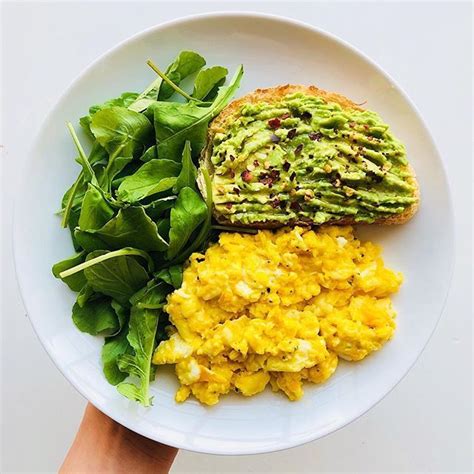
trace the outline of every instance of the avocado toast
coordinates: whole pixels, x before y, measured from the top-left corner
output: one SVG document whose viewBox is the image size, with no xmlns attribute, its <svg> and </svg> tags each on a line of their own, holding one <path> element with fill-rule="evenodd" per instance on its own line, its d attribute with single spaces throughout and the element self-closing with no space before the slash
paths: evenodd
<svg viewBox="0 0 474 474">
<path fill-rule="evenodd" d="M 341 95 L 324 91 L 313 86 L 286 85 L 267 89 L 259 89 L 231 103 L 211 123 L 208 134 L 208 144 L 202 155 L 202 166 L 206 168 L 211 176 L 215 218 L 222 224 L 260 228 L 272 228 L 296 224 L 344 224 L 363 223 L 400 224 L 406 222 L 415 214 L 419 204 L 419 191 L 414 172 L 408 163 L 403 144 L 394 137 L 389 128 L 376 113 L 364 109 Z"/>
</svg>

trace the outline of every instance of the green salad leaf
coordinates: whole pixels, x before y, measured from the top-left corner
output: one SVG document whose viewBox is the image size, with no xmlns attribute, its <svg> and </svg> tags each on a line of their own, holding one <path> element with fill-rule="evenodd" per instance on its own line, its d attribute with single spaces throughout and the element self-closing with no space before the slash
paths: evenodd
<svg viewBox="0 0 474 474">
<path fill-rule="evenodd" d="M 84 285 L 79 292 L 76 301 L 79 306 L 82 307 L 95 295 L 95 293 L 91 286 L 86 283 Z"/>
<path fill-rule="evenodd" d="M 83 251 L 75 255 L 57 263 L 53 265 L 52 270 L 53 274 L 56 278 L 62 278 L 62 281 L 68 285 L 71 290 L 76 291 L 81 291 L 87 282 L 83 272 L 78 272 L 66 277 L 61 277 L 60 274 L 64 271 L 72 268 L 84 262 L 87 253 Z"/>
<path fill-rule="evenodd" d="M 202 196 L 197 185 L 197 159 L 206 143 L 208 124 L 229 102 L 239 86 L 243 71 L 240 66 L 228 85 L 224 85 L 228 72 L 224 66 L 204 67 L 207 61 L 194 51 L 181 51 L 164 72 L 150 60 L 146 62 L 158 75 L 142 93 L 126 92 L 119 96 L 90 107 L 79 121 L 89 143 L 82 144 L 72 124 L 67 124 L 75 149 L 77 162 L 80 166 L 76 180 L 65 192 L 61 201 L 61 226 L 69 229 L 76 254 L 55 264 L 52 273 L 78 294 L 72 310 L 72 320 L 78 329 L 89 334 L 105 338 L 102 354 L 104 376 L 121 394 L 146 406 L 150 405 L 149 385 L 155 374 L 152 356 L 155 346 L 168 337 L 169 318 L 164 309 L 169 293 L 182 286 L 184 262 L 195 251 L 202 251 L 216 232 L 212 227 L 212 200 L 209 177 L 206 170 L 201 170 L 205 191 Z"/>
<path fill-rule="evenodd" d="M 238 88 L 243 74 L 243 69 L 241 65 L 228 86 L 222 86 L 211 105 L 206 107 L 198 106 L 195 102 L 181 103 L 154 103 L 150 108 L 153 113 L 154 125 L 158 148 L 158 156 L 171 160 L 180 161 L 182 152 L 185 142 L 189 139 L 194 157 L 198 156 L 204 147 L 206 142 L 208 124 L 228 103 Z"/>
<path fill-rule="evenodd" d="M 156 273 L 155 278 L 163 281 L 177 289 L 181 287 L 183 279 L 183 265 L 174 265 L 162 269 Z"/>
<path fill-rule="evenodd" d="M 156 223 L 148 216 L 143 207 L 128 207 L 120 210 L 116 216 L 110 220 L 102 227 L 93 233 L 107 244 L 110 249 L 119 249 L 128 246 L 147 251 L 164 251 L 168 248 L 168 244 L 161 236 L 158 232 Z"/>
<path fill-rule="evenodd" d="M 182 80 L 183 80 L 192 74 L 200 70 L 206 63 L 205 59 L 197 53 L 192 51 L 182 51 L 169 67 L 167 69 L 165 73 L 169 80 L 179 86 Z M 170 85 L 163 81 L 159 90 L 158 100 L 162 101 L 171 97 L 175 91 Z"/>
<path fill-rule="evenodd" d="M 147 162 L 158 158 L 157 149 L 157 145 L 152 145 L 154 146 L 149 147 L 140 158 L 140 161 L 145 162 Z"/>
<path fill-rule="evenodd" d="M 132 352 L 132 348 L 127 338 L 128 332 L 128 326 L 126 326 L 116 335 L 111 337 L 107 337 L 103 346 L 101 356 L 104 374 L 108 382 L 113 385 L 117 385 L 128 377 L 128 373 L 121 371 L 118 365 L 118 361 L 124 354 Z"/>
<path fill-rule="evenodd" d="M 165 159 L 155 159 L 145 163 L 133 174 L 123 180 L 118 189 L 117 195 L 120 200 L 131 203 L 135 203 L 145 198 L 172 188 L 175 184 L 182 166 L 177 162 Z"/>
<path fill-rule="evenodd" d="M 73 305 L 72 316 L 73 320 L 78 329 L 92 335 L 112 335 L 119 332 L 124 323 L 124 315 L 117 305 L 114 309 L 113 302 L 110 298 L 102 297 L 86 301 L 82 306 L 77 302 Z M 116 312 L 117 308 L 121 312 Z"/>
<path fill-rule="evenodd" d="M 89 184 L 84 197 L 78 223 L 81 230 L 94 230 L 99 228 L 109 221 L 114 214 L 114 210 L 112 209 L 104 198 L 103 194 L 93 185 Z"/>
<path fill-rule="evenodd" d="M 205 100 L 213 100 L 218 91 L 218 87 L 224 84 L 228 71 L 225 67 L 217 66 L 203 69 L 197 75 L 194 85 L 192 96 L 198 99 Z"/>
<path fill-rule="evenodd" d="M 127 108 L 136 101 L 138 97 L 138 93 L 129 92 L 125 92 L 118 97 L 108 100 L 101 104 L 94 105 L 89 108 L 89 114 L 80 118 L 80 124 L 84 131 L 93 139 L 93 135 L 90 128 L 91 120 L 93 115 L 100 110 L 105 108 L 109 108 L 114 106 L 118 106 Z"/>
<path fill-rule="evenodd" d="M 193 189 L 196 189 L 197 170 L 193 162 L 191 154 L 191 149 L 190 142 L 186 141 L 183 152 L 182 157 L 182 165 L 181 170 L 173 187 L 173 192 L 178 194 L 183 187 L 189 187 Z"/>
<path fill-rule="evenodd" d="M 146 270 L 133 256 L 125 255 L 121 255 L 112 259 L 104 260 L 87 267 L 83 270 L 87 282 L 94 291 L 110 296 L 120 303 L 127 305 L 129 299 L 135 292 L 146 284 L 150 277 Z M 86 262 L 100 256 L 105 256 L 107 252 L 98 250 L 90 253 Z"/>
<path fill-rule="evenodd" d="M 129 326 L 129 330 L 127 338 L 134 353 L 125 353 L 118 358 L 118 369 L 123 372 L 127 373 L 131 376 L 136 379 L 135 383 L 131 382 L 121 382 L 117 387 L 118 391 L 123 395 L 132 400 L 137 401 L 146 407 L 152 405 L 152 400 L 149 396 L 149 386 L 150 380 L 155 371 L 152 368 L 152 357 L 156 344 L 155 337 L 159 319 L 160 310 L 141 309 L 134 305 L 131 310 Z"/>
<path fill-rule="evenodd" d="M 137 112 L 120 107 L 113 107 L 102 109 L 93 115 L 91 122 L 91 131 L 101 146 L 105 148 L 110 156 L 108 166 L 108 170 L 117 156 L 130 157 L 142 152 L 146 149 L 146 145 L 151 142 L 153 130 L 150 122 L 144 115 Z"/>
<path fill-rule="evenodd" d="M 179 193 L 177 201 L 171 210 L 170 219 L 169 244 L 167 255 L 169 259 L 174 258 L 186 244 L 191 235 L 206 218 L 208 213 L 208 208 L 198 193 L 189 187 L 185 187 Z"/>
<path fill-rule="evenodd" d="M 148 204 L 143 205 L 143 208 L 151 219 L 157 219 L 165 213 L 169 209 L 172 207 L 177 198 L 178 197 L 174 195 L 170 195 L 172 196 L 168 196 L 156 199 Z"/>
</svg>

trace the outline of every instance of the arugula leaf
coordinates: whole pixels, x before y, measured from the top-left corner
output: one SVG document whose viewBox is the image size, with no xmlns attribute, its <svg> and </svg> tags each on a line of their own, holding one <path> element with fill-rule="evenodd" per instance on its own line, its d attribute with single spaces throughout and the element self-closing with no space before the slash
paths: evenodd
<svg viewBox="0 0 474 474">
<path fill-rule="evenodd" d="M 198 193 L 188 187 L 184 187 L 180 192 L 174 207 L 171 210 L 170 219 L 169 246 L 167 254 L 168 259 L 175 257 L 178 253 L 186 244 L 194 230 L 205 220 L 208 213 L 207 206 Z"/>
<path fill-rule="evenodd" d="M 101 228 L 105 223 L 111 219 L 114 214 L 113 210 L 104 198 L 101 192 L 93 185 L 89 184 L 83 200 L 81 211 L 78 224 L 81 230 L 93 230 Z"/>
<path fill-rule="evenodd" d="M 62 211 L 62 219 L 61 224 L 64 228 L 68 226 L 70 214 L 74 203 L 75 195 L 79 188 L 81 181 L 84 183 L 91 183 L 97 186 L 98 182 L 95 173 L 83 149 L 72 124 L 68 121 L 67 125 L 75 145 L 79 153 L 78 161 L 83 169 L 67 194 L 67 199 Z"/>
<path fill-rule="evenodd" d="M 182 51 L 174 61 L 170 64 L 165 73 L 169 80 L 179 86 L 182 80 L 201 69 L 206 63 L 205 59 L 197 53 L 192 51 Z M 165 82 L 162 82 L 159 91 L 158 100 L 165 100 L 172 96 L 175 91 L 170 85 Z"/>
<path fill-rule="evenodd" d="M 156 102 L 149 108 L 153 113 L 154 125 L 158 148 L 158 156 L 171 160 L 180 161 L 183 147 L 186 140 L 190 141 L 192 152 L 194 157 L 198 156 L 204 147 L 206 142 L 208 122 L 213 118 L 227 105 L 239 86 L 243 71 L 240 65 L 229 85 L 220 87 L 216 97 L 210 106 L 206 107 L 199 106 L 192 102 L 183 104 L 179 103 Z"/>
<path fill-rule="evenodd" d="M 94 138 L 90 128 L 91 118 L 94 114 L 100 110 L 105 108 L 109 108 L 113 106 L 128 107 L 137 100 L 139 94 L 130 92 L 124 92 L 119 97 L 108 100 L 101 104 L 94 105 L 89 108 L 89 115 L 84 116 L 80 118 L 80 124 L 84 131 L 92 138 Z"/>
<path fill-rule="evenodd" d="M 107 151 L 110 155 L 108 169 L 110 169 L 111 163 L 118 156 L 130 157 L 142 152 L 147 144 L 151 141 L 153 129 L 148 119 L 142 114 L 120 107 L 113 107 L 99 110 L 92 116 L 91 125 L 91 130 L 97 140 Z"/>
<path fill-rule="evenodd" d="M 137 379 L 136 383 L 128 382 L 121 382 L 117 387 L 118 391 L 129 399 L 137 401 L 146 407 L 151 406 L 152 400 L 149 396 L 149 385 L 153 372 L 151 360 L 156 343 L 155 338 L 160 312 L 159 310 L 141 309 L 136 306 L 132 306 L 129 324 L 129 332 L 127 338 L 133 350 L 133 354 L 124 354 L 118 358 L 118 367 L 122 372 L 126 372 Z"/>
<path fill-rule="evenodd" d="M 60 274 L 64 271 L 74 267 L 84 262 L 87 253 L 83 251 L 75 255 L 59 262 L 52 266 L 52 271 L 53 275 L 57 278 L 61 278 L 63 282 L 67 284 L 71 290 L 76 291 L 80 291 L 86 284 L 86 279 L 83 272 L 79 272 L 67 277 L 61 277 Z"/>
<path fill-rule="evenodd" d="M 143 164 L 134 174 L 124 179 L 118 188 L 117 195 L 120 200 L 132 203 L 137 202 L 149 196 L 172 188 L 176 182 L 177 177 L 181 169 L 181 165 L 173 161 L 164 159 L 156 159 Z"/>
<path fill-rule="evenodd" d="M 101 298 L 86 302 L 82 307 L 76 302 L 73 307 L 72 314 L 72 318 L 77 328 L 81 331 L 93 335 L 112 335 L 117 333 L 121 327 L 121 322 L 117 313 L 113 307 L 110 298 L 100 297 Z"/>
<path fill-rule="evenodd" d="M 127 178 L 135 173 L 143 164 L 137 160 L 133 160 L 125 166 L 122 171 L 119 172 L 112 181 L 111 186 L 111 190 L 117 190 L 121 183 Z"/>
<path fill-rule="evenodd" d="M 95 256 L 88 255 L 86 261 L 72 268 L 70 268 L 59 273 L 59 277 L 63 279 L 69 276 L 79 272 L 85 269 L 104 262 L 104 261 L 125 256 L 139 256 L 146 260 L 149 272 L 153 272 L 153 268 L 154 266 L 153 261 L 147 253 L 141 250 L 128 247 L 126 247 L 119 250 L 108 252 L 99 252 L 101 255 Z"/>
<path fill-rule="evenodd" d="M 108 382 L 113 385 L 116 385 L 126 379 L 128 375 L 127 373 L 120 370 L 118 366 L 118 360 L 122 355 L 133 351 L 127 338 L 128 332 L 128 328 L 126 325 L 120 332 L 120 333 L 114 336 L 106 338 L 102 350 L 101 357 L 103 365 L 103 372 Z"/>
<path fill-rule="evenodd" d="M 87 303 L 95 294 L 92 288 L 86 283 L 85 283 L 78 294 L 76 301 L 77 303 L 80 307 L 84 307 L 85 303 Z"/>
<path fill-rule="evenodd" d="M 119 249 L 125 246 L 130 246 L 147 251 L 165 251 L 168 247 L 168 243 L 158 234 L 158 230 L 156 225 L 146 213 L 143 207 L 129 207 L 120 210 L 116 216 L 99 229 L 93 232 L 112 249 Z"/>
<path fill-rule="evenodd" d="M 158 158 L 157 149 L 157 145 L 152 145 L 154 146 L 149 147 L 140 158 L 140 161 L 145 162 L 147 162 Z"/>
<path fill-rule="evenodd" d="M 72 124 L 68 121 L 67 125 L 74 143 L 79 154 L 77 161 L 83 168 L 83 178 L 85 182 L 90 183 L 97 185 L 98 183 L 96 176 L 91 164 L 88 159 L 82 146 L 78 138 L 74 128 Z"/>
<path fill-rule="evenodd" d="M 109 192 L 112 186 L 112 182 L 117 175 L 121 173 L 126 166 L 133 160 L 133 157 L 116 157 L 112 162 L 110 166 L 107 170 L 108 171 L 103 173 L 103 178 L 99 181 L 101 188 Z"/>
<path fill-rule="evenodd" d="M 166 297 L 173 289 L 164 281 L 155 282 L 154 280 L 150 280 L 146 286 L 133 295 L 130 299 L 131 304 L 137 306 L 138 308 L 155 309 L 160 309 L 166 304 Z"/>
<path fill-rule="evenodd" d="M 88 283 L 94 291 L 110 296 L 122 305 L 129 305 L 128 299 L 139 289 L 146 285 L 149 278 L 148 272 L 145 269 L 133 256 L 122 255 L 115 258 L 101 261 L 91 266 L 84 268 L 84 274 Z M 107 255 L 104 251 L 99 250 L 90 253 L 87 258 L 86 263 L 94 258 Z"/>
<path fill-rule="evenodd" d="M 203 167 L 201 170 L 203 178 L 204 188 L 205 192 L 204 193 L 205 204 L 207 209 L 207 215 L 203 225 L 202 225 L 200 230 L 193 242 L 188 245 L 188 247 L 184 248 L 180 254 L 174 258 L 170 264 L 171 265 L 184 262 L 193 252 L 202 248 L 206 243 L 209 238 L 210 230 L 211 232 L 212 214 L 212 186 L 209 174 L 207 168 Z"/>
<path fill-rule="evenodd" d="M 80 207 L 76 207 L 76 208 L 71 209 L 69 216 L 68 223 L 68 225 L 74 249 L 77 252 L 81 251 L 83 247 L 80 245 L 75 236 L 75 230 L 78 225 L 78 223 L 80 215 Z"/>
<path fill-rule="evenodd" d="M 192 95 L 195 98 L 203 100 L 212 100 L 217 92 L 218 87 L 224 84 L 228 72 L 227 68 L 220 66 L 214 66 L 209 68 L 203 69 L 199 72 L 196 78 Z"/>
<path fill-rule="evenodd" d="M 158 231 L 159 234 L 167 241 L 169 240 L 170 220 L 170 219 L 165 217 L 165 218 L 160 219 L 156 222 Z"/>
<path fill-rule="evenodd" d="M 128 109 L 137 112 L 142 112 L 146 110 L 150 104 L 157 100 L 160 87 L 162 82 L 162 78 L 158 77 L 139 95 L 133 103 L 128 106 Z"/>
<path fill-rule="evenodd" d="M 82 172 L 71 186 L 64 194 L 61 202 L 62 206 L 62 213 L 67 206 L 70 199 L 71 199 L 71 209 L 77 208 L 82 202 L 88 186 L 87 185 L 83 178 Z"/>
<path fill-rule="evenodd" d="M 148 108 L 150 104 L 157 100 L 162 85 L 163 79 L 159 76 L 139 95 L 133 103 L 128 106 L 129 109 L 138 112 L 142 112 Z M 196 67 L 202 59 L 197 53 L 189 52 L 183 52 L 168 66 L 167 70 L 171 70 L 173 68 L 177 68 L 180 75 L 180 80 L 196 71 L 189 72 L 191 69 Z M 167 85 L 163 87 L 166 89 L 171 86 Z M 174 92 L 173 90 L 170 95 Z"/>
<path fill-rule="evenodd" d="M 173 192 L 177 194 L 179 193 L 179 191 L 185 187 L 189 187 L 196 190 L 196 184 L 197 170 L 192 160 L 191 153 L 191 149 L 190 142 L 186 141 L 183 151 L 182 160 L 182 166 L 181 171 L 173 188 Z"/>
<path fill-rule="evenodd" d="M 164 212 L 172 207 L 174 203 L 177 198 L 176 196 L 168 196 L 161 198 L 157 199 L 148 204 L 144 205 L 143 208 L 146 212 L 149 217 L 154 220 L 158 219 Z"/>
<path fill-rule="evenodd" d="M 112 299 L 111 301 L 111 305 L 117 315 L 119 323 L 120 330 L 122 329 L 129 316 L 129 312 L 127 308 L 123 306 L 116 301 Z"/>
<path fill-rule="evenodd" d="M 196 181 L 197 171 L 193 162 L 205 145 L 208 124 L 230 100 L 237 89 L 242 75 L 242 67 L 238 69 L 228 86 L 223 86 L 228 70 L 219 66 L 202 69 L 206 62 L 199 54 L 183 50 L 164 73 L 149 60 L 148 65 L 159 75 L 141 94 L 125 93 L 104 103 L 90 107 L 89 114 L 81 119 L 81 125 L 93 140 L 91 151 L 86 155 L 72 125 L 68 126 L 79 156 L 77 160 L 82 169 L 73 185 L 67 190 L 62 200 L 62 225 L 70 229 L 75 249 L 80 253 L 55 265 L 52 272 L 78 293 L 73 310 L 73 320 L 82 331 L 108 336 L 102 350 L 104 375 L 122 394 L 147 406 L 152 402 L 147 391 L 156 371 L 151 358 L 156 344 L 168 337 L 165 328 L 171 323 L 163 310 L 168 294 L 182 284 L 183 264 L 192 252 L 203 248 L 211 235 L 212 201 L 209 173 L 203 170 L 205 188 L 204 201 L 197 190 Z M 192 96 L 180 87 L 182 80 L 197 72 Z M 166 102 L 175 92 L 187 99 L 188 103 Z M 160 270 L 153 275 L 155 264 Z"/>
<path fill-rule="evenodd" d="M 84 231 L 77 228 L 74 231 L 74 236 L 75 240 L 80 247 L 81 248 L 88 252 L 92 252 L 98 250 L 110 250 L 108 245 L 96 235 L 95 235 L 93 230 Z"/>
<path fill-rule="evenodd" d="M 164 268 L 155 274 L 155 279 L 160 279 L 177 289 L 181 288 L 183 277 L 183 265 L 174 265 L 167 268 Z"/>
</svg>

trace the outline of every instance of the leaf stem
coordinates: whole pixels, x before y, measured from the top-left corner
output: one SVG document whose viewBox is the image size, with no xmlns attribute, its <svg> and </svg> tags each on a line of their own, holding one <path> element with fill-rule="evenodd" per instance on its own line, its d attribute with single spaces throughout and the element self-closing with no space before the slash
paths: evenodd
<svg viewBox="0 0 474 474">
<path fill-rule="evenodd" d="M 153 266 L 153 262 L 148 254 L 143 251 L 128 247 L 118 250 L 109 252 L 99 256 L 86 261 L 76 266 L 66 270 L 60 273 L 59 277 L 63 279 L 78 272 L 83 270 L 96 264 L 100 263 L 109 259 L 121 256 L 139 256 L 143 258 L 147 261 L 150 271 L 152 271 Z"/>
<path fill-rule="evenodd" d="M 67 122 L 67 126 L 70 132 L 75 145 L 79 154 L 81 161 L 83 165 L 91 175 L 91 180 L 92 182 L 96 181 L 94 171 L 86 155 L 78 138 L 74 128 L 71 122 Z"/>
<path fill-rule="evenodd" d="M 201 103 L 202 103 L 202 101 L 191 96 L 183 90 L 166 76 L 166 74 L 161 71 L 151 60 L 147 60 L 147 63 L 162 79 L 164 81 L 178 93 L 190 101 L 195 101 Z"/>
<path fill-rule="evenodd" d="M 70 214 L 75 195 L 77 191 L 80 182 L 84 174 L 82 169 L 79 175 L 78 175 L 69 195 L 67 202 L 62 214 L 61 225 L 65 229 L 68 225 Z"/>
</svg>

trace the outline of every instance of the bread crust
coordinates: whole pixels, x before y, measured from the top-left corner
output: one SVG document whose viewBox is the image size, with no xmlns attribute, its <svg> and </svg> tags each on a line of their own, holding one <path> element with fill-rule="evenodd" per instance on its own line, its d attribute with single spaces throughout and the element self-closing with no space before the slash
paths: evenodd
<svg viewBox="0 0 474 474">
<path fill-rule="evenodd" d="M 288 84 L 264 89 L 258 89 L 232 102 L 211 122 L 208 132 L 208 143 L 201 156 L 201 166 L 206 167 L 211 178 L 214 170 L 211 160 L 213 139 L 216 133 L 224 132 L 226 123 L 233 117 L 237 117 L 242 106 L 248 103 L 270 103 L 275 102 L 288 95 L 299 93 L 307 95 L 320 97 L 325 101 L 339 104 L 342 108 L 363 111 L 361 104 L 357 104 L 342 95 L 320 89 L 315 86 L 293 85 Z M 414 196 L 417 200 L 402 213 L 378 219 L 373 222 L 374 224 L 393 225 L 404 224 L 416 214 L 420 204 L 420 192 L 415 172 L 409 164 L 406 168 L 410 175 L 409 182 L 415 186 Z M 261 229 L 276 228 L 290 225 L 316 225 L 306 220 L 294 220 L 283 224 L 277 221 L 269 221 L 246 224 L 245 227 Z M 342 225 L 352 225 L 358 223 L 350 216 L 339 219 L 335 219 L 325 222 L 325 224 Z M 219 223 L 225 225 L 242 227 L 242 224 L 232 223 L 224 215 L 217 213 L 214 208 L 214 216 Z M 201 190 L 205 194 L 205 187 L 201 172 L 198 177 L 198 183 Z"/>
</svg>

